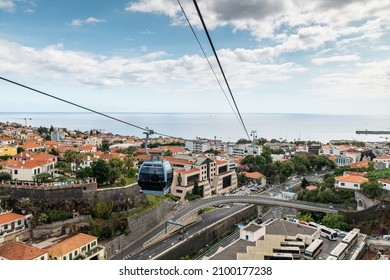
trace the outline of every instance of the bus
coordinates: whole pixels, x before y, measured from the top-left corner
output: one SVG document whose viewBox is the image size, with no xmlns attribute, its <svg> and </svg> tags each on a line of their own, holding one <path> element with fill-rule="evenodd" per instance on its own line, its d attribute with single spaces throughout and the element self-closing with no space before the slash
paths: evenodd
<svg viewBox="0 0 390 280">
<path fill-rule="evenodd" d="M 315 239 L 305 250 L 304 254 L 304 258 L 310 260 L 311 260 L 315 259 L 322 250 L 323 246 L 323 240 L 319 239 Z"/>
<path fill-rule="evenodd" d="M 339 260 L 343 260 L 347 254 L 349 250 L 349 245 L 345 243 L 341 242 L 331 251 L 330 256 L 332 256 L 338 259 Z"/>
<path fill-rule="evenodd" d="M 264 260 L 294 260 L 293 255 L 290 253 L 274 253 L 271 255 L 266 255 L 264 256 Z"/>
<path fill-rule="evenodd" d="M 347 244 L 351 247 L 355 244 L 359 236 L 360 230 L 355 228 L 347 234 L 341 241 Z"/>
<path fill-rule="evenodd" d="M 336 240 L 337 240 L 337 232 L 335 230 L 328 228 L 324 226 L 322 226 L 320 227 L 321 235 L 322 236 L 328 239 L 333 241 Z"/>
<path fill-rule="evenodd" d="M 303 254 L 305 250 L 305 246 L 304 242 L 296 241 L 284 241 L 280 243 L 280 246 L 283 247 L 295 247 L 299 248 L 301 254 Z"/>
<path fill-rule="evenodd" d="M 301 255 L 300 250 L 298 247 L 281 247 L 279 248 L 273 248 L 273 253 L 279 253 L 292 254 L 293 258 L 296 259 L 300 259 Z"/>
<path fill-rule="evenodd" d="M 320 227 L 320 225 L 314 222 L 309 222 L 308 225 L 312 227 L 316 228 Z"/>
</svg>

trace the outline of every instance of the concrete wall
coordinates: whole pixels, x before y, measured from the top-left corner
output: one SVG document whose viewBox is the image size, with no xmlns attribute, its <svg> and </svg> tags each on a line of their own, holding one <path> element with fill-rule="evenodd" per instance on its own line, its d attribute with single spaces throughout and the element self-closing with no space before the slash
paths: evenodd
<svg viewBox="0 0 390 280">
<path fill-rule="evenodd" d="M 339 214 L 343 215 L 345 218 L 347 223 L 356 223 L 373 220 L 377 219 L 379 215 L 383 210 L 385 208 L 390 208 L 390 201 L 385 200 L 381 200 L 383 201 L 377 203 L 366 209 L 359 211 L 349 212 L 343 211 L 339 211 Z"/>
<path fill-rule="evenodd" d="M 79 230 L 81 227 L 89 224 L 88 220 L 90 219 L 90 216 L 79 216 L 74 218 L 49 224 L 37 226 L 32 229 L 32 240 L 41 240 L 52 237 L 57 237 L 66 234 L 70 234 Z"/>
<path fill-rule="evenodd" d="M 103 189 L 97 189 L 97 185 L 94 181 L 89 183 L 84 183 L 61 186 L 44 186 L 22 185 L 18 185 L 0 184 L 0 192 L 6 193 L 10 195 L 12 199 L 19 200 L 22 198 L 29 198 L 32 202 L 36 201 L 42 203 L 55 203 L 59 201 L 72 201 L 83 202 L 91 204 L 96 200 L 99 200 L 104 202 L 113 201 L 115 206 L 121 206 L 121 210 L 126 210 L 137 207 L 146 201 L 146 196 L 139 192 L 139 188 L 137 184 L 122 187 Z"/>
<path fill-rule="evenodd" d="M 127 217 L 129 228 L 131 232 L 129 235 L 122 235 L 115 239 L 109 242 L 104 245 L 106 249 L 106 257 L 109 258 L 123 250 L 141 237 L 146 233 L 158 225 L 165 222 L 166 218 L 171 214 L 175 205 L 171 200 L 165 200 L 160 203 L 160 205 L 149 210 L 136 216 Z"/>
<path fill-rule="evenodd" d="M 198 252 L 207 246 L 207 244 L 211 244 L 214 240 L 230 231 L 236 224 L 244 220 L 253 215 L 257 215 L 257 208 L 254 204 L 253 206 L 230 217 L 224 220 L 217 223 L 212 227 L 201 231 L 196 234 L 192 237 L 187 239 L 183 242 L 180 243 L 165 254 L 159 257 L 158 259 L 163 260 L 175 260 L 179 259 L 183 256 L 194 254 Z"/>
</svg>

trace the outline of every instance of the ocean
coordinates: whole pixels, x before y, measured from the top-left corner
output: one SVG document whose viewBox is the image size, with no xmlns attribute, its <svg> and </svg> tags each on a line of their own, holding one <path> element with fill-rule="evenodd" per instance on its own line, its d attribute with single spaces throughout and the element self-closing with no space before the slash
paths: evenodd
<svg viewBox="0 0 390 280">
<path fill-rule="evenodd" d="M 332 140 L 386 141 L 379 135 L 359 135 L 354 132 L 358 130 L 390 130 L 390 115 L 327 115 L 313 114 L 250 113 L 241 115 L 249 134 L 255 129 L 258 138 L 262 137 L 268 139 L 286 140 L 290 141 L 299 140 L 314 140 L 326 143 Z M 115 118 L 146 128 L 152 129 L 159 133 L 187 139 L 206 138 L 234 142 L 241 138 L 247 138 L 245 131 L 234 114 L 226 113 L 105 113 Z M 144 137 L 143 131 L 100 115 L 88 112 L 59 113 L 53 112 L 38 113 L 34 112 L 24 112 L 12 113 L 0 112 L 0 121 L 25 123 L 24 118 L 28 118 L 26 123 L 31 126 L 58 127 L 65 127 L 73 130 L 88 131 L 92 129 L 99 129 L 107 133 Z"/>
</svg>

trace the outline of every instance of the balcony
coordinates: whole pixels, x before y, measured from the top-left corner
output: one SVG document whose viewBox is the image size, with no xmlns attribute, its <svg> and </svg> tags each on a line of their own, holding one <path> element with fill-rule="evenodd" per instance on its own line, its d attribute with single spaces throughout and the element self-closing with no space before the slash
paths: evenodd
<svg viewBox="0 0 390 280">
<path fill-rule="evenodd" d="M 100 255 L 104 256 L 104 252 L 105 248 L 102 246 L 98 245 L 90 250 L 89 251 L 80 253 L 75 259 L 76 260 L 83 260 L 87 259 L 88 260 L 93 258 L 96 256 L 102 254 Z"/>
</svg>

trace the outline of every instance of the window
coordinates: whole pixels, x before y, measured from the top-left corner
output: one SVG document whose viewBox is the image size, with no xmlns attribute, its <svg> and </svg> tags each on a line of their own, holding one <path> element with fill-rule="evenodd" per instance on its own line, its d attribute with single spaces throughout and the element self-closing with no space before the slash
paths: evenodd
<svg viewBox="0 0 390 280">
<path fill-rule="evenodd" d="M 66 256 L 63 256 L 63 260 L 66 260 Z"/>
<path fill-rule="evenodd" d="M 357 189 L 358 185 L 359 184 L 354 184 L 354 188 L 355 186 Z"/>
<path fill-rule="evenodd" d="M 14 174 L 17 175 L 18 174 L 18 170 L 14 170 Z"/>
<path fill-rule="evenodd" d="M 345 183 L 341 183 L 341 186 L 345 186 Z"/>
<path fill-rule="evenodd" d="M 22 224 L 22 221 L 20 220 L 18 220 L 17 224 L 20 225 Z"/>
<path fill-rule="evenodd" d="M 86 250 L 86 246 L 82 247 L 82 252 L 85 252 Z"/>
<path fill-rule="evenodd" d="M 6 225 L 8 224 L 4 225 L 4 230 L 7 230 L 8 229 L 8 225 Z"/>
</svg>

